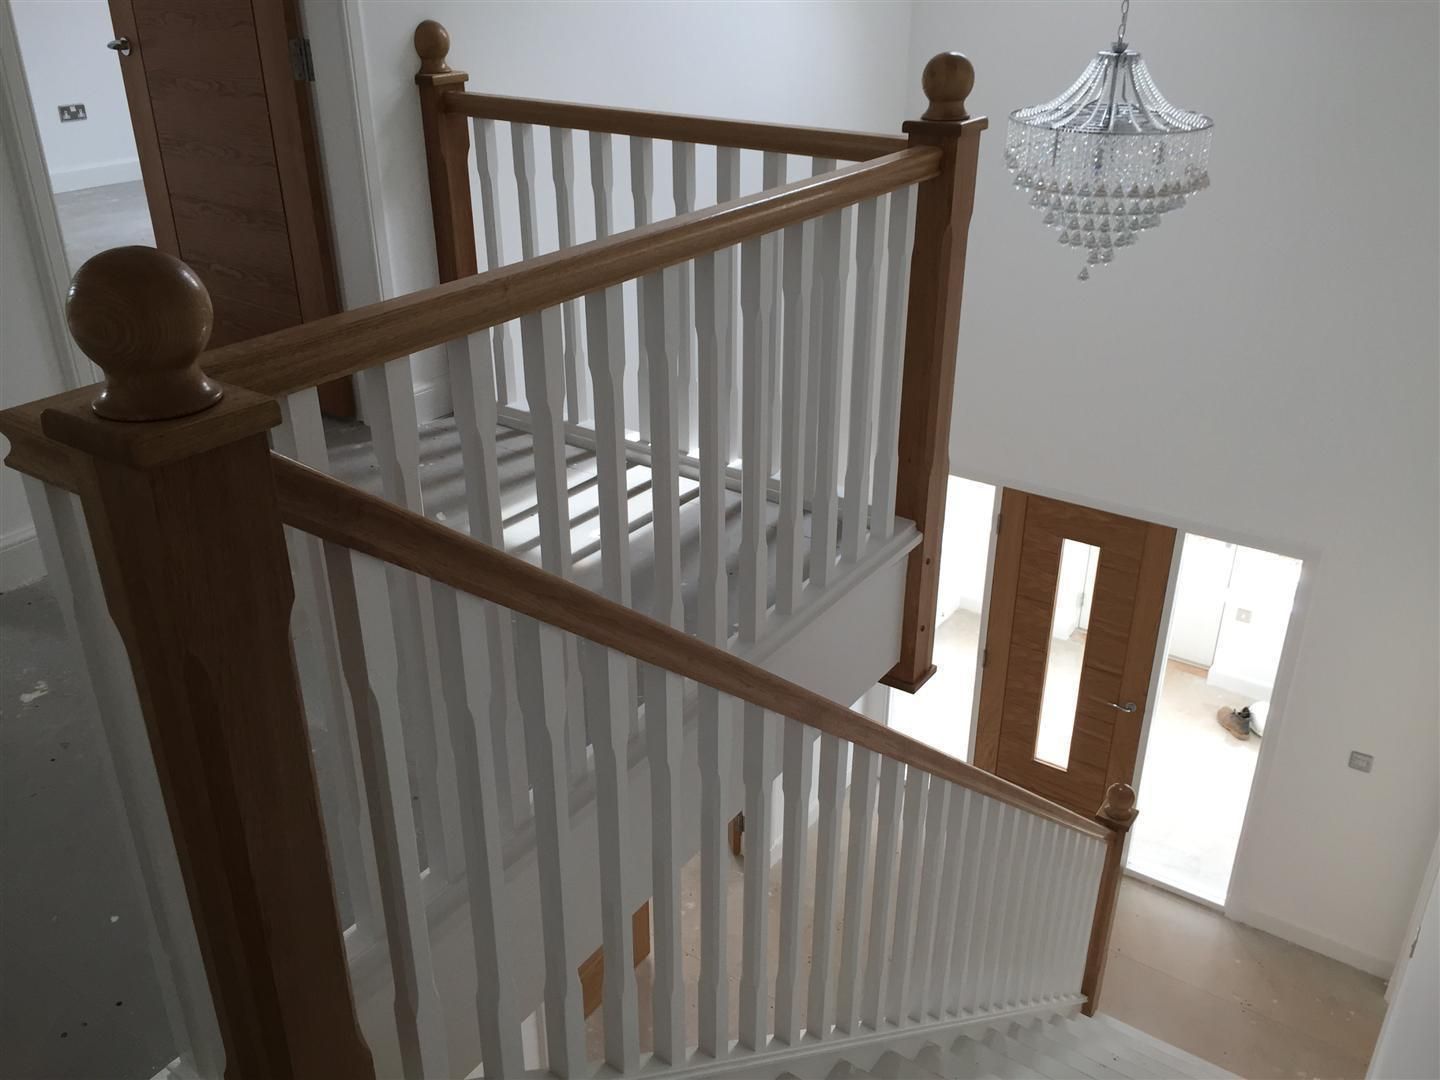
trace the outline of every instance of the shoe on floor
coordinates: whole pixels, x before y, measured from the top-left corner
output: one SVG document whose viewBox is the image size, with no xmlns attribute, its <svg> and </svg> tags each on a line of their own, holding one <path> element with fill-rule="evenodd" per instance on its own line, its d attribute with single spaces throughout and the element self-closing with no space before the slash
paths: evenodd
<svg viewBox="0 0 1440 1080">
<path fill-rule="evenodd" d="M 1248 707 L 1238 710 L 1228 707 L 1221 707 L 1217 714 L 1217 722 L 1230 734 L 1240 740 L 1248 740 L 1251 736 L 1251 715 Z"/>
</svg>

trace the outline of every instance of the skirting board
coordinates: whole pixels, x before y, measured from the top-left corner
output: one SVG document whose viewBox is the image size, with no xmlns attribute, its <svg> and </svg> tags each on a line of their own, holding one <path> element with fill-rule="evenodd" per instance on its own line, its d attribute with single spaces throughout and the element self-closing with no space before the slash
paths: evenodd
<svg viewBox="0 0 1440 1080">
<path fill-rule="evenodd" d="M 1394 970 L 1394 957 L 1375 957 L 1329 939 L 1315 932 L 1274 917 L 1257 912 L 1236 904 L 1226 904 L 1225 915 L 1235 921 L 1265 932 L 1380 978 L 1389 980 Z"/>
<path fill-rule="evenodd" d="M 56 194 L 83 189 L 141 180 L 140 164 L 137 159 L 106 162 L 70 169 L 53 171 L 50 175 L 52 189 Z"/>
<path fill-rule="evenodd" d="M 34 526 L 31 524 L 0 535 L 0 592 L 9 591 L 31 583 L 45 576 L 46 572 L 40 547 Z"/>
</svg>

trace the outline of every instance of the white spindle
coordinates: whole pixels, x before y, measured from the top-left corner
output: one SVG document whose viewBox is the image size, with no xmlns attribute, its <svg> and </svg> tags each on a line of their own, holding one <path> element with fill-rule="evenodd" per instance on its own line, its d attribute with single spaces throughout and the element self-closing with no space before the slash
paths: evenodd
<svg viewBox="0 0 1440 1080">
<path fill-rule="evenodd" d="M 697 447 L 696 418 L 698 414 L 695 340 L 693 334 L 694 267 L 691 262 L 679 264 L 675 293 L 671 302 L 675 308 L 677 333 L 672 350 L 676 375 L 676 414 L 675 437 L 678 448 L 683 453 L 689 453 Z M 676 142 L 671 144 L 673 197 L 677 217 L 693 212 L 696 207 L 696 149 L 693 143 Z"/>
<path fill-rule="evenodd" d="M 849 824 L 839 987 L 837 1003 L 837 1026 L 847 1033 L 856 1033 L 856 1024 L 859 1018 L 862 969 L 862 948 L 868 861 L 871 834 L 875 811 L 878 759 L 875 753 L 856 745 L 853 752 L 850 795 Z"/>
<path fill-rule="evenodd" d="M 466 887 L 476 969 L 476 1008 L 484 1066 L 488 1076 L 514 1075 L 525 1068 L 512 974 L 508 901 L 503 859 L 497 777 L 491 747 L 496 744 L 491 728 L 505 722 L 505 715 L 490 713 L 491 651 L 487 639 L 487 604 L 435 582 L 432 587 L 438 634 L 441 679 L 450 718 L 451 751 L 454 757 L 462 805 L 462 831 L 466 860 Z"/>
<path fill-rule="evenodd" d="M 807 859 L 813 739 L 812 732 L 799 722 L 788 718 L 783 720 L 783 800 L 784 818 L 779 954 L 776 986 L 775 1029 L 776 1037 L 791 1046 L 798 1044 L 801 1031 L 800 992 L 802 886 Z"/>
<path fill-rule="evenodd" d="M 844 314 L 850 256 L 850 236 L 853 208 L 833 212 L 820 220 L 818 244 L 820 275 L 816 285 L 820 312 L 820 346 L 815 358 L 819 364 L 811 379 L 817 390 L 818 425 L 815 446 L 815 479 L 812 503 L 809 585 L 818 592 L 828 587 L 834 574 L 838 518 L 837 471 L 841 379 L 845 363 Z"/>
<path fill-rule="evenodd" d="M 391 608 L 399 647 L 407 743 L 414 762 L 427 859 L 436 883 L 453 878 L 452 861 L 458 861 L 460 851 L 459 808 L 453 762 L 438 747 L 448 742 L 447 721 L 440 689 L 432 605 L 428 589 L 422 589 L 415 575 L 387 565 L 393 599 Z M 408 356 L 359 372 L 356 381 L 386 499 L 418 513 L 424 512 L 419 465 L 419 444 L 413 380 Z"/>
<path fill-rule="evenodd" d="M 449 343 L 446 354 L 454 417 L 460 444 L 469 535 L 503 552 L 505 548 L 497 440 L 497 402 L 490 374 L 494 367 L 490 351 L 493 339 L 483 331 Z M 502 820 L 508 828 L 529 815 L 529 798 L 524 765 L 524 738 L 515 681 L 517 673 L 513 623 L 508 611 L 493 605 L 484 606 L 490 680 L 489 712 L 492 719 L 494 760 L 505 763 L 500 800 Z"/>
<path fill-rule="evenodd" d="M 839 881 L 839 846 L 845 771 L 848 746 L 833 735 L 821 735 L 819 777 L 819 817 L 813 919 L 812 952 L 807 1005 L 807 1035 L 819 1039 L 827 1038 L 833 1021 L 834 981 L 831 976 L 836 904 Z"/>
<path fill-rule="evenodd" d="M 966 838 L 973 825 L 972 796 L 977 805 L 979 800 L 969 789 L 951 786 L 940 889 L 940 896 L 933 964 L 926 1000 L 926 1011 L 937 1019 L 945 1019 L 948 1000 L 947 993 L 954 973 L 953 956 L 961 910 L 959 905 L 961 875 L 973 876 L 974 869 L 965 867 Z"/>
<path fill-rule="evenodd" d="M 1012 908 L 1012 926 L 1009 943 L 1009 953 L 1003 961 L 1003 974 L 995 1002 L 1002 1007 L 1019 1002 L 1019 989 L 1028 972 L 1027 959 L 1029 946 L 1034 934 L 1035 905 L 1037 901 L 1038 871 L 1041 863 L 1045 833 L 1045 820 L 1026 814 L 1025 827 L 1026 838 L 1022 852 L 1022 859 L 1016 874 L 1016 893 Z"/>
<path fill-rule="evenodd" d="M 590 405 L 581 328 L 580 301 L 573 299 L 562 303 L 562 317 L 567 418 L 570 423 L 580 423 L 590 419 Z M 552 167 L 556 202 L 557 239 L 560 251 L 576 244 L 574 157 L 573 129 L 552 127 L 550 131 Z"/>
<path fill-rule="evenodd" d="M 783 377 L 781 389 L 785 420 L 781 424 L 781 499 L 777 534 L 776 613 L 782 617 L 792 615 L 799 604 L 803 579 L 803 513 L 807 492 L 807 449 L 804 418 L 807 414 L 808 364 L 811 354 L 812 283 L 815 266 L 815 224 L 809 221 L 785 227 L 784 235 L 783 280 Z"/>
<path fill-rule="evenodd" d="M 1039 853 L 1034 863 L 1029 885 L 1030 904 L 1022 946 L 1024 959 L 1012 999 L 1019 1005 L 1034 1001 L 1040 991 L 1040 973 L 1046 960 L 1040 949 L 1051 926 L 1050 911 L 1057 890 L 1054 872 L 1060 857 L 1060 826 L 1044 820 L 1039 825 Z"/>
<path fill-rule="evenodd" d="M 530 124 L 511 123 L 512 159 L 516 184 L 522 260 L 534 259 L 538 253 L 538 210 L 536 202 L 535 157 L 533 128 Z"/>
<path fill-rule="evenodd" d="M 388 953 L 395 986 L 394 1011 L 406 1080 L 450 1075 L 443 1008 L 436 985 L 411 801 L 397 664 L 402 663 L 391 613 L 397 584 L 386 565 L 369 556 L 327 542 L 325 554 L 344 668 L 353 707 L 381 892 Z"/>
<path fill-rule="evenodd" d="M 741 152 L 738 148 L 721 146 L 716 148 L 717 180 L 717 203 L 722 204 L 740 198 Z M 725 444 L 727 461 L 735 459 L 740 452 L 741 440 L 740 371 L 732 365 L 728 391 L 730 425 Z M 735 302 L 738 298 L 738 291 L 733 284 L 739 270 L 735 251 L 732 247 L 719 254 L 719 272 L 725 274 L 732 283 L 731 290 L 732 301 L 722 314 L 728 328 L 728 339 L 733 353 L 740 337 L 736 332 L 737 315 Z"/>
<path fill-rule="evenodd" d="M 1002 848 L 1003 854 L 998 872 L 993 905 L 994 915 L 988 936 L 989 946 L 981 993 L 983 1006 L 992 1011 L 1000 1006 L 1007 966 L 1010 962 L 1016 923 L 1014 908 L 1018 901 L 1018 877 L 1028 845 L 1029 827 L 1035 818 L 1017 809 L 1010 816 L 1010 827 Z"/>
<path fill-rule="evenodd" d="M 680 867 L 686 853 L 681 850 L 678 788 L 683 749 L 684 709 L 681 678 L 648 664 L 644 668 L 645 719 L 652 799 L 652 879 L 654 1050 L 659 1059 L 674 1065 L 683 1061 L 686 1047 L 680 911 Z M 680 268 L 676 267 L 644 276 L 639 287 L 644 302 L 642 331 L 651 359 L 650 423 L 654 552 L 654 617 L 683 630 L 679 527 L 679 460 L 675 426 L 678 389 L 673 367 L 678 358 L 678 304 L 672 303 L 681 283 Z"/>
<path fill-rule="evenodd" d="M 879 213 L 879 199 L 869 199 L 858 205 L 856 232 L 856 273 L 854 331 L 850 372 L 850 405 L 841 536 L 842 559 L 853 564 L 865 553 L 870 531 L 870 486 L 872 465 L 876 370 L 883 360 L 878 354 L 879 290 L 880 263 L 883 256 L 883 219 Z"/>
<path fill-rule="evenodd" d="M 631 188 L 635 228 L 650 224 L 654 219 L 653 203 L 654 193 L 654 140 L 632 135 L 629 140 Z M 641 441 L 649 441 L 650 414 L 649 397 L 651 391 L 650 354 L 643 333 L 639 340 L 637 372 L 637 399 L 638 407 L 637 428 Z M 643 325 L 646 317 L 644 291 L 636 286 L 636 316 L 638 324 Z"/>
<path fill-rule="evenodd" d="M 570 796 L 564 749 L 569 725 L 567 685 L 568 660 L 564 633 L 553 627 L 521 616 L 518 620 L 519 639 L 538 661 L 539 679 L 529 680 L 521 687 L 521 705 L 526 714 L 527 763 L 534 799 L 535 846 L 543 933 L 545 981 L 543 998 L 548 1067 L 553 1075 L 564 1078 L 573 1076 L 585 1066 L 584 1025 L 578 970 L 582 960 L 574 937 L 574 905 L 582 900 L 567 883 L 571 860 Z"/>
<path fill-rule="evenodd" d="M 807 361 L 808 381 L 805 400 L 804 443 L 809 449 L 816 447 L 818 438 L 820 401 L 819 382 L 822 361 L 820 352 L 823 335 L 824 308 L 822 292 L 824 279 L 834 268 L 834 263 L 825 263 L 819 233 L 821 222 L 816 220 L 813 224 L 817 234 L 812 254 L 814 260 L 811 273 L 813 284 L 809 324 L 809 349 Z M 805 488 L 807 501 L 813 500 L 817 456 L 813 451 L 807 455 L 805 463 Z M 811 176 L 818 176 L 835 169 L 837 162 L 833 159 L 815 157 L 811 162 Z"/>
<path fill-rule="evenodd" d="M 770 839 L 772 827 L 772 751 L 765 711 L 747 704 L 744 711 L 743 748 L 744 757 L 745 825 L 749 841 L 746 845 L 743 890 L 742 958 L 739 1000 L 739 1041 L 741 1046 L 753 1049 L 764 1049 L 768 1030 L 766 1021 L 769 1001 L 766 954 L 769 934 Z"/>
<path fill-rule="evenodd" d="M 927 1009 L 931 970 L 934 963 L 937 928 L 936 919 L 939 902 L 938 888 L 943 872 L 945 829 L 948 822 L 951 795 L 950 786 L 940 779 L 932 777 L 929 786 L 923 853 L 919 872 L 921 884 L 916 924 L 911 975 L 905 1000 L 909 1006 L 902 1010 L 902 1016 L 917 1021 L 924 1020 Z"/>
<path fill-rule="evenodd" d="M 1064 970 L 1068 941 L 1065 934 L 1075 902 L 1075 882 L 1080 864 L 1081 834 L 1065 828 L 1062 832 L 1061 856 L 1057 863 L 1054 905 L 1050 914 L 1051 924 L 1042 955 L 1044 959 L 1043 974 L 1042 999 L 1050 1000 L 1067 990 L 1061 983 L 1061 974 Z"/>
<path fill-rule="evenodd" d="M 888 943 L 895 890 L 895 863 L 899 838 L 901 778 L 904 767 L 897 759 L 886 757 L 881 761 L 877 817 L 877 826 L 871 914 L 861 1020 L 873 1030 L 878 1030 L 882 1017 L 882 1002 L 887 1001 L 886 991 L 890 976 L 890 959 Z"/>
<path fill-rule="evenodd" d="M 328 798 L 322 799 L 331 846 L 339 849 L 358 933 L 364 938 L 374 934 L 380 909 L 374 850 L 362 821 L 362 798 L 358 786 L 359 766 L 355 738 L 345 690 L 322 542 L 318 538 L 293 530 L 286 530 L 296 595 L 294 624 L 303 624 L 313 668 L 318 668 L 320 677 L 306 684 L 317 690 L 319 710 L 325 718 L 327 741 L 321 752 L 330 757 L 330 768 L 316 771 L 322 784 L 335 785 Z M 313 468 L 328 472 L 330 463 L 316 389 L 311 388 L 280 399 L 282 422 L 271 434 L 277 451 Z M 297 655 L 301 652 L 297 633 Z"/>
<path fill-rule="evenodd" d="M 630 694 L 630 660 L 621 653 L 591 645 L 598 653 L 590 669 L 601 677 L 601 685 L 586 695 L 592 707 L 591 741 L 595 751 L 596 796 L 604 954 L 618 959 L 631 956 L 631 920 L 625 894 L 623 872 L 628 860 L 628 738 L 634 709 Z M 630 556 L 628 526 L 623 392 L 626 356 L 621 287 L 617 286 L 585 296 L 591 378 L 594 394 L 603 590 L 608 599 L 630 605 Z M 603 1021 L 607 1064 L 623 1073 L 639 1061 L 636 990 L 632 964 L 621 961 L 605 964 Z"/>
<path fill-rule="evenodd" d="M 951 991 L 947 996 L 951 1012 L 959 1017 L 965 1009 L 974 1009 L 975 986 L 983 947 L 984 923 L 994 869 L 999 822 L 1004 806 L 987 797 L 977 797 L 972 806 L 973 831 L 967 828 L 966 865 L 970 872 L 962 874 L 961 882 L 964 893 L 961 903 L 964 933 L 957 928 Z"/>
<path fill-rule="evenodd" d="M 879 366 L 879 399 L 875 453 L 871 530 L 880 539 L 888 539 L 894 532 L 901 380 L 904 362 L 909 268 L 914 228 L 913 187 L 904 187 L 891 193 L 888 199 L 887 244 L 884 326 Z"/>
<path fill-rule="evenodd" d="M 97 748 L 102 782 L 128 826 L 121 830 L 122 862 L 134 869 L 142 927 L 178 1056 L 198 1076 L 220 1076 L 224 1068 L 224 1051 L 207 978 L 170 829 L 127 650 L 109 613 L 79 497 L 26 474 L 21 475 L 51 589 L 61 610 L 69 640 L 78 644 L 104 738 Z"/>
<path fill-rule="evenodd" d="M 908 1022 L 908 1001 L 910 994 L 910 974 L 920 883 L 922 845 L 926 827 L 925 812 L 930 776 L 912 765 L 907 771 L 902 829 L 902 843 L 897 880 L 895 928 L 891 952 L 892 967 L 889 994 L 888 1019 L 898 1025 Z"/>
<path fill-rule="evenodd" d="M 731 307 L 730 279 L 720 254 L 712 253 L 696 259 L 696 318 L 700 396 L 699 434 L 700 440 L 701 559 L 698 606 L 700 637 L 722 648 L 728 642 L 728 598 L 725 550 L 725 434 L 728 430 L 730 349 L 725 314 Z M 728 856 L 723 795 L 730 762 L 731 701 L 703 684 L 699 689 L 699 758 L 701 765 L 701 964 L 699 994 L 699 1038 L 701 1051 L 719 1059 L 728 1051 L 728 981 L 726 973 L 726 877 Z"/>
<path fill-rule="evenodd" d="M 1078 992 L 1081 986 L 1105 856 L 1106 841 L 1087 837 L 1082 840 L 1082 864 L 1077 878 L 1078 890 L 1077 902 L 1073 906 L 1073 915 L 1070 933 L 1071 945 L 1069 952 L 1070 959 L 1061 984 L 1068 992 Z"/>
<path fill-rule="evenodd" d="M 479 179 L 483 233 L 487 269 L 493 270 L 505 264 L 498 193 L 499 164 L 495 121 L 478 117 L 473 123 L 477 170 Z M 508 403 L 515 399 L 519 384 L 519 377 L 508 323 L 496 325 L 491 331 L 495 391 L 499 402 Z"/>
<path fill-rule="evenodd" d="M 768 248 L 773 264 L 772 276 L 775 292 L 774 313 L 769 332 L 769 353 L 772 359 L 768 367 L 763 396 L 768 412 L 767 429 L 771 435 L 766 457 L 772 478 L 780 462 L 781 450 L 780 428 L 784 413 L 780 398 L 781 312 L 780 291 L 781 287 L 784 247 L 782 234 L 776 233 L 770 240 Z M 788 155 L 781 153 L 765 152 L 762 161 L 762 190 L 771 191 L 784 186 L 788 179 Z"/>
</svg>

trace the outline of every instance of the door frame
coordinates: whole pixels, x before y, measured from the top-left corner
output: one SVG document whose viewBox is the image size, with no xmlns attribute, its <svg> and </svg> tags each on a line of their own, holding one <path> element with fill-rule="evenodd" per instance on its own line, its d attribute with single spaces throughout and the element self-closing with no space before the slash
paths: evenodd
<svg viewBox="0 0 1440 1080">
<path fill-rule="evenodd" d="M 996 473 L 966 472 L 966 478 L 995 486 L 995 504 L 992 512 L 978 638 L 968 746 L 966 760 L 973 762 L 979 722 L 980 691 L 992 599 L 992 582 L 997 544 L 996 519 L 1005 487 L 1176 528 L 1177 534 L 1162 609 L 1159 634 L 1151 671 L 1152 691 L 1142 716 L 1134 780 L 1135 790 L 1140 793 L 1153 716 L 1162 687 L 1178 568 L 1186 536 L 1192 533 L 1301 560 L 1302 566 L 1283 643 L 1265 729 L 1242 820 L 1240 836 L 1223 911 L 1227 918 L 1279 934 L 1287 940 L 1295 940 L 1290 927 L 1276 926 L 1248 901 L 1254 855 L 1250 834 L 1257 803 L 1256 794 L 1270 781 L 1277 743 L 1281 742 L 1312 590 L 1322 561 L 1318 552 L 1307 545 L 1275 541 L 1258 534 L 1208 525 L 1199 521 L 1069 492 L 1052 485 L 1010 479 Z M 1154 885 L 1214 909 L 1217 905 L 1177 887 L 1144 877 Z M 1121 862 L 1128 858 L 1128 834 Z"/>
</svg>

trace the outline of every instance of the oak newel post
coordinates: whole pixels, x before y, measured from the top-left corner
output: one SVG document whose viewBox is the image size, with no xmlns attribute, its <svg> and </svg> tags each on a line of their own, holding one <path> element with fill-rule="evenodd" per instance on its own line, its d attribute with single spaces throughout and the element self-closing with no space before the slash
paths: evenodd
<svg viewBox="0 0 1440 1080">
<path fill-rule="evenodd" d="M 984 117 L 970 118 L 964 102 L 974 83 L 974 69 L 966 57 L 954 52 L 936 55 L 925 67 L 921 83 L 930 104 L 922 118 L 903 124 L 912 146 L 936 146 L 942 150 L 939 174 L 919 184 L 910 278 L 901 403 L 896 515 L 914 520 L 923 542 L 909 555 L 899 661 L 883 681 L 913 693 L 934 671 L 932 660 L 941 540 L 949 465 L 949 444 L 961 299 L 969 224 L 973 207 L 979 135 L 989 125 Z"/>
<path fill-rule="evenodd" d="M 1082 991 L 1087 998 L 1082 1010 L 1085 1015 L 1094 1015 L 1097 1008 L 1117 906 L 1119 886 L 1123 876 L 1123 856 L 1126 834 L 1137 815 L 1135 790 L 1128 784 L 1117 783 L 1110 786 L 1095 819 L 1111 831 L 1108 838 L 1082 983 Z"/>
<path fill-rule="evenodd" d="M 58 403 L 40 417 L 44 434 L 75 449 L 81 497 L 108 605 L 129 654 L 225 1047 L 227 1080 L 374 1076 L 371 1058 L 357 1026 L 319 811 L 316 784 L 288 631 L 293 592 L 265 433 L 281 419 L 274 399 L 208 381 L 195 363 L 209 336 L 212 306 L 204 288 L 188 266 L 149 247 L 110 250 L 85 263 L 72 283 L 67 314 L 75 340 L 108 376 L 99 398 Z"/>
<path fill-rule="evenodd" d="M 449 32 L 434 19 L 419 22 L 414 34 L 414 46 L 422 64 L 415 78 L 419 90 L 440 282 L 476 274 L 478 268 L 469 177 L 469 120 L 462 114 L 445 111 L 445 96 L 453 91 L 465 91 L 467 72 L 450 69 L 446 59 L 450 48 Z"/>
</svg>

